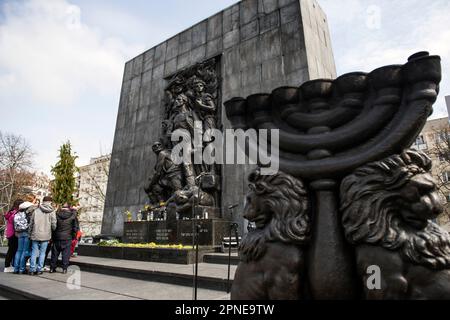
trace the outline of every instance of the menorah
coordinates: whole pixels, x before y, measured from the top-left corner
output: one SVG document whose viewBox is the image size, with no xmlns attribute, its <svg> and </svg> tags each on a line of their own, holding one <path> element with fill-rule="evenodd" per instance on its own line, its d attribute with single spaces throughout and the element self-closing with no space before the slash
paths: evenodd
<svg viewBox="0 0 450 320">
<path fill-rule="evenodd" d="M 431 56 L 426 52 L 419 52 L 410 57 L 406 64 L 386 66 L 368 73 L 358 72 L 346 74 L 334 80 L 315 80 L 306 82 L 299 87 L 283 87 L 276 89 L 270 94 L 255 94 L 245 98 L 233 98 L 225 103 L 226 113 L 234 129 L 279 129 L 279 167 L 281 171 L 307 182 L 314 195 L 310 202 L 312 206 L 312 237 L 308 252 L 308 280 L 312 296 L 316 299 L 351 299 L 358 296 L 354 263 L 354 252 L 344 237 L 339 206 L 338 188 L 342 179 L 363 165 L 401 153 L 412 145 L 432 112 L 432 107 L 437 98 L 441 79 L 440 56 Z"/>
</svg>

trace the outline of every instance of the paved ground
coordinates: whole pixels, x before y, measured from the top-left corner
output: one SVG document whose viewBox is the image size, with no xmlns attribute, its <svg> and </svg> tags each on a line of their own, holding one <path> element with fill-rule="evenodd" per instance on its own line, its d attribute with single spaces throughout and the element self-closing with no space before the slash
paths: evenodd
<svg viewBox="0 0 450 320">
<path fill-rule="evenodd" d="M 188 287 L 161 283 L 130 279 L 85 272 L 65 275 L 61 273 L 52 274 L 46 273 L 40 276 L 17 275 L 6 273 L 0 273 L 0 291 L 13 289 L 27 294 L 45 299 L 64 300 L 177 300 L 192 300 L 192 289 Z M 229 299 L 228 295 L 221 291 L 199 289 L 198 296 L 200 300 L 216 300 Z M 0 270 L 3 270 L 4 259 L 0 259 Z M 72 280 L 72 284 L 67 284 L 68 280 Z M 80 286 L 75 285 L 79 282 Z"/>
<path fill-rule="evenodd" d="M 87 263 L 102 266 L 108 266 L 124 268 L 133 270 L 134 269 L 149 271 L 169 273 L 175 274 L 192 275 L 193 273 L 193 265 L 182 265 L 162 263 L 148 262 L 124 260 L 78 256 L 74 261 L 82 263 Z M 227 279 L 227 274 L 228 266 L 226 265 L 203 263 L 199 263 L 199 274 L 203 277 L 208 277 L 220 279 Z M 231 279 L 233 279 L 237 266 L 231 266 Z M 0 248 L 0 253 L 6 253 L 6 248 Z"/>
</svg>

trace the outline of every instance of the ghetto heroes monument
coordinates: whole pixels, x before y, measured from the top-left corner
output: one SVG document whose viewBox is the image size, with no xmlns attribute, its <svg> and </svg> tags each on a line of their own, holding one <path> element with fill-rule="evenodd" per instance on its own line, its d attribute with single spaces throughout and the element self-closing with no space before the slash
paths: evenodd
<svg viewBox="0 0 450 320">
<path fill-rule="evenodd" d="M 204 189 L 203 200 L 209 206 L 217 208 L 225 219 L 229 218 L 226 208 L 237 203 L 242 205 L 247 188 L 246 176 L 250 173 L 251 166 L 225 165 L 215 168 L 172 168 L 174 175 L 161 179 L 166 188 L 158 188 L 158 183 L 149 181 L 154 174 L 158 159 L 164 159 L 164 148 L 168 149 L 167 134 L 176 126 L 189 128 L 193 115 L 187 115 L 186 103 L 192 108 L 204 108 L 197 114 L 205 127 L 214 126 L 220 129 L 232 128 L 222 103 L 234 97 L 270 91 L 274 88 L 287 85 L 299 85 L 307 80 L 319 78 L 335 78 L 336 74 L 326 16 L 314 0 L 244 0 L 201 22 L 129 61 L 125 67 L 120 103 L 117 120 L 102 228 L 102 234 L 123 236 L 124 212 L 129 210 L 135 214 L 153 199 L 170 197 L 175 190 L 181 187 L 182 191 L 175 195 L 175 201 L 187 199 L 201 187 L 202 181 L 194 181 L 202 172 L 207 174 L 202 184 L 212 187 Z M 244 231 L 244 221 L 240 215 L 236 215 L 235 219 Z M 176 177 L 181 172 L 182 180 L 178 181 Z M 162 142 L 162 146 L 154 143 Z"/>
</svg>

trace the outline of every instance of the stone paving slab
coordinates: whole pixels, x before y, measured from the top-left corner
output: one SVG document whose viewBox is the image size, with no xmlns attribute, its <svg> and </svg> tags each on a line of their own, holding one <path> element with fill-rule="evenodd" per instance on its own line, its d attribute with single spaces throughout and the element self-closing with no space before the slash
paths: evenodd
<svg viewBox="0 0 450 320">
<path fill-rule="evenodd" d="M 78 256 L 78 257 L 71 260 L 71 263 L 76 264 L 86 264 L 111 267 L 132 270 L 136 270 L 169 274 L 174 274 L 188 276 L 193 276 L 194 265 L 182 265 L 162 263 L 150 262 L 135 261 L 114 259 Z M 206 278 L 211 278 L 225 280 L 227 277 L 228 265 L 201 263 L 199 265 L 199 276 Z M 234 276 L 237 266 L 231 266 L 231 279 L 234 279 Z M 6 253 L 6 248 L 0 248 L 0 257 L 4 257 Z"/>
<path fill-rule="evenodd" d="M 203 257 L 203 261 L 206 263 L 228 265 L 228 254 L 227 252 L 225 253 L 217 253 L 205 254 Z M 236 266 L 238 265 L 240 260 L 239 259 L 238 253 L 235 251 L 231 253 L 231 264 L 232 266 Z"/>
<path fill-rule="evenodd" d="M 70 289 L 67 285 L 67 280 L 72 275 L 59 273 L 52 274 L 46 273 L 40 276 L 16 275 L 8 273 L 0 273 L 0 292 L 6 292 L 11 290 L 18 294 L 22 294 L 25 298 L 34 299 L 65 300 L 180 300 L 192 300 L 192 289 L 188 287 L 162 283 L 116 277 L 81 271 L 80 276 L 80 288 L 76 290 Z M 198 294 L 199 300 L 228 300 L 230 296 L 220 291 L 203 289 L 199 288 Z M 3 268 L 4 260 L 0 260 L 0 267 Z"/>
</svg>

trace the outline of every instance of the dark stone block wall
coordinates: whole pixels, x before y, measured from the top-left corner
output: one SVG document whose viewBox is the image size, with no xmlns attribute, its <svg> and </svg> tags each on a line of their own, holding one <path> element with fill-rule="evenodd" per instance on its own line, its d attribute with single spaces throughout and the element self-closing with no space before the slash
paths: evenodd
<svg viewBox="0 0 450 320">
<path fill-rule="evenodd" d="M 237 96 L 245 96 L 261 92 L 269 92 L 278 87 L 286 85 L 297 86 L 308 80 L 316 78 L 335 78 L 336 74 L 326 16 L 314 0 L 244 0 L 178 34 L 126 63 L 125 68 L 115 134 L 102 228 L 102 234 L 123 235 L 124 211 L 138 212 L 149 200 L 142 188 L 152 173 L 156 158 L 151 149 L 152 143 L 159 139 L 164 107 L 164 89 L 170 76 L 190 66 L 216 56 L 221 56 L 221 88 L 222 102 Z M 228 206 L 237 203 L 241 204 L 236 212 L 241 212 L 247 185 L 246 178 L 250 166 L 224 165 L 222 175 L 222 207 L 224 218 L 228 217 Z M 226 117 L 224 107 L 220 106 L 224 129 L 231 127 Z M 238 214 L 234 218 L 244 228 L 243 218 Z"/>
</svg>

